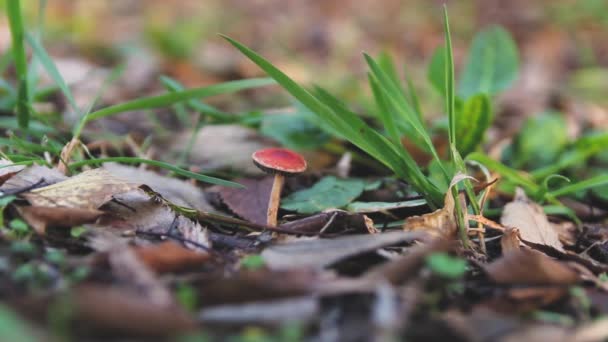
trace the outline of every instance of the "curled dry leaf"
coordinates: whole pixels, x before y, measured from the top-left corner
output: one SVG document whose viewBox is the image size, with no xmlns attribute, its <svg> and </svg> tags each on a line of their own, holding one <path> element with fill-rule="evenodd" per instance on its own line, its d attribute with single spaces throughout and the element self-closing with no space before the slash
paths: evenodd
<svg viewBox="0 0 608 342">
<path fill-rule="evenodd" d="M 504 255 L 520 249 L 521 241 L 519 235 L 519 230 L 516 228 L 508 228 L 504 231 L 500 241 L 502 253 Z"/>
<path fill-rule="evenodd" d="M 4 183 L 0 189 L 4 193 L 8 194 L 21 192 L 25 189 L 30 190 L 37 188 L 43 187 L 60 182 L 69 178 L 57 170 L 46 167 L 46 166 L 33 165 L 19 172 Z"/>
<path fill-rule="evenodd" d="M 459 173 L 452 180 L 444 198 L 444 207 L 433 212 L 419 216 L 413 216 L 406 219 L 402 227 L 406 231 L 413 231 L 422 230 L 436 236 L 445 237 L 451 237 L 455 236 L 458 228 L 455 216 L 454 217 L 455 204 L 451 189 L 459 182 L 465 179 L 473 179 L 475 178 Z"/>
<path fill-rule="evenodd" d="M 501 223 L 505 226 L 518 228 L 522 240 L 536 244 L 544 245 L 552 247 L 560 251 L 564 251 L 562 243 L 560 242 L 558 234 L 550 223 L 541 206 L 529 200 L 522 189 L 517 188 L 514 200 L 505 206 L 501 219 Z"/>
<path fill-rule="evenodd" d="M 566 264 L 555 260 L 540 252 L 533 250 L 523 248 L 518 250 L 513 250 L 503 256 L 497 260 L 485 266 L 484 268 L 489 277 L 495 282 L 501 284 L 526 285 L 559 285 L 564 286 L 576 284 L 580 279 L 578 273 Z"/>
<path fill-rule="evenodd" d="M 138 259 L 139 259 L 151 269 L 158 273 L 177 272 L 195 268 L 200 266 L 210 259 L 209 253 L 199 253 L 185 248 L 175 242 L 167 241 L 162 243 L 154 245 L 140 247 L 136 247 L 134 251 Z"/>
<path fill-rule="evenodd" d="M 4 184 L 6 181 L 25 168 L 26 167 L 22 165 L 12 165 L 12 164 L 14 163 L 10 161 L 2 158 L 1 160 L 0 158 L 0 166 L 2 166 L 2 168 L 0 168 L 0 185 Z M 7 166 L 10 165 L 12 166 Z"/>
</svg>

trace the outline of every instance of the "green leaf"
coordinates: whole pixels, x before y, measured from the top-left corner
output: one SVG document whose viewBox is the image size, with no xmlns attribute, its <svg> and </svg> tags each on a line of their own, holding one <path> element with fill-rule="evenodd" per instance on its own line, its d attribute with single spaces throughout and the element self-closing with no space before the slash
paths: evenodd
<svg viewBox="0 0 608 342">
<path fill-rule="evenodd" d="M 330 137 L 327 133 L 319 129 L 318 125 L 311 123 L 310 114 L 301 112 L 283 113 L 265 115 L 262 120 L 262 124 L 259 131 L 264 135 L 272 138 L 288 148 L 296 150 L 308 150 L 317 148 L 323 145 L 329 141 Z"/>
<path fill-rule="evenodd" d="M 182 169 L 174 165 L 159 161 L 133 157 L 111 157 L 107 158 L 102 158 L 86 160 L 72 163 L 69 165 L 70 169 L 78 168 L 87 165 L 96 165 L 108 162 L 114 162 L 132 164 L 146 164 L 162 168 L 173 172 L 178 175 L 194 179 L 211 184 L 231 187 L 244 188 L 241 184 L 197 173 Z"/>
<path fill-rule="evenodd" d="M 327 209 L 344 207 L 358 197 L 364 190 L 366 183 L 365 181 L 356 179 L 339 179 L 333 176 L 327 176 L 308 189 L 298 191 L 291 194 L 282 200 L 281 208 L 307 214 L 319 212 Z"/>
<path fill-rule="evenodd" d="M 434 253 L 425 258 L 427 267 L 434 273 L 445 278 L 452 279 L 457 279 L 462 277 L 465 273 L 467 269 L 467 261 L 456 257 L 453 257 L 446 253 Z"/>
<path fill-rule="evenodd" d="M 562 115 L 558 113 L 548 112 L 536 116 L 530 117 L 524 124 L 519 134 L 515 139 L 513 154 L 511 164 L 516 168 L 536 168 L 544 166 L 554 162 L 558 157 L 568 143 L 567 130 L 566 124 Z"/>
<path fill-rule="evenodd" d="M 461 155 L 465 156 L 476 149 L 483 141 L 486 130 L 490 127 L 493 117 L 490 100 L 485 94 L 479 94 L 469 98 L 464 104 L 456 116 L 456 146 Z"/>
<path fill-rule="evenodd" d="M 489 169 L 500 174 L 502 176 L 511 182 L 523 187 L 527 194 L 532 195 L 538 193 L 540 186 L 533 182 L 531 178 L 526 175 L 499 162 L 482 153 L 474 152 L 467 156 L 466 160 L 472 160 L 481 163 Z"/>
<path fill-rule="evenodd" d="M 389 210 L 404 208 L 417 207 L 427 205 L 426 200 L 422 199 L 414 199 L 412 200 L 403 201 L 397 202 L 353 202 L 347 205 L 346 208 L 347 211 L 359 213 L 368 213 Z"/>
<path fill-rule="evenodd" d="M 437 47 L 433 54 L 427 70 L 427 77 L 431 84 L 441 95 L 445 97 L 446 93 L 445 74 L 445 60 L 446 48 L 444 45 Z"/>
<path fill-rule="evenodd" d="M 489 95 L 493 95 L 508 88 L 517 77 L 519 66 L 519 60 L 517 47 L 509 32 L 498 26 L 493 26 L 478 33 L 473 40 L 459 85 L 459 93 L 462 97 L 467 98 L 478 93 L 485 93 Z"/>
<path fill-rule="evenodd" d="M 32 342 L 39 341 L 40 337 L 33 334 L 30 326 L 9 307 L 4 304 L 0 304 L 0 340 L 5 341 Z M 13 1 L 17 2 L 20 0 L 8 0 L 9 3 Z"/>
<path fill-rule="evenodd" d="M 193 99 L 207 97 L 222 94 L 230 93 L 247 89 L 260 87 L 270 85 L 274 83 L 272 80 L 265 78 L 261 79 L 249 79 L 227 82 L 205 87 L 176 91 L 161 95 L 141 98 L 120 104 L 107 107 L 91 113 L 88 115 L 87 122 L 104 117 L 124 112 L 131 111 L 157 108 L 169 106 L 176 103 Z"/>
<path fill-rule="evenodd" d="M 240 262 L 241 267 L 242 267 L 249 270 L 255 270 L 263 268 L 265 265 L 264 259 L 261 255 L 257 254 L 253 255 L 249 255 L 243 258 Z"/>
</svg>

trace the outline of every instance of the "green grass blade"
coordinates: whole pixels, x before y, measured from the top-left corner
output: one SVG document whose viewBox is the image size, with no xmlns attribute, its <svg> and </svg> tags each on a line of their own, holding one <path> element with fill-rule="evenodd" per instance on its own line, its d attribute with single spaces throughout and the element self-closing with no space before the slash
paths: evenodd
<svg viewBox="0 0 608 342">
<path fill-rule="evenodd" d="M 38 59 L 49 75 L 61 90 L 64 95 L 67 99 L 69 103 L 73 110 L 77 113 L 79 112 L 78 106 L 77 106 L 70 89 L 61 75 L 55 64 L 44 48 L 36 38 L 29 34 L 26 34 L 25 36 L 35 55 Z"/>
<path fill-rule="evenodd" d="M 398 148 L 383 136 L 373 129 L 359 117 L 350 111 L 328 93 L 321 89 L 317 89 L 318 98 L 299 85 L 261 56 L 233 39 L 223 36 L 229 42 L 255 63 L 301 103 L 314 113 L 330 128 L 332 133 L 345 138 L 364 151 L 378 160 L 393 171 L 399 176 L 411 182 L 428 200 L 431 205 L 435 207 L 442 204 L 442 195 L 433 185 L 428 182 L 415 163 L 407 165 L 398 150 L 403 150 L 403 148 Z M 422 175 L 419 180 L 417 173 Z"/>
<path fill-rule="evenodd" d="M 146 97 L 115 105 L 104 108 L 89 114 L 87 122 L 112 115 L 129 111 L 151 109 L 169 106 L 176 103 L 192 99 L 212 96 L 240 91 L 246 89 L 255 88 L 274 84 L 273 80 L 266 78 L 259 78 L 255 79 L 249 79 L 236 81 L 232 81 L 206 87 L 196 88 L 173 92 L 156 96 Z"/>
<path fill-rule="evenodd" d="M 224 121 L 231 119 L 228 113 L 223 112 L 212 106 L 206 104 L 200 101 L 192 100 L 188 100 L 186 103 L 193 109 L 200 113 L 219 120 Z M 176 80 L 165 75 L 159 77 L 161 82 L 168 90 L 175 91 L 182 91 L 186 88 Z"/>
<path fill-rule="evenodd" d="M 17 112 L 17 117 L 20 128 L 24 129 L 28 127 L 31 106 L 28 93 L 27 80 L 27 60 L 24 43 L 24 35 L 25 33 L 21 11 L 20 0 L 7 0 L 6 4 L 12 40 L 12 52 L 18 79 Z"/>
<path fill-rule="evenodd" d="M 110 74 L 105 80 L 93 99 L 90 102 L 73 131 L 73 139 L 79 139 L 80 136 L 83 129 L 86 124 L 89 115 L 95 105 L 110 85 L 118 79 L 124 70 L 124 65 L 120 65 L 112 70 Z"/>
<path fill-rule="evenodd" d="M 559 189 L 548 192 L 550 196 L 557 197 L 567 195 L 581 191 L 582 191 L 596 187 L 602 186 L 608 184 L 608 175 L 600 175 L 569 185 L 565 186 Z"/>
<path fill-rule="evenodd" d="M 473 152 L 467 156 L 466 160 L 472 160 L 482 164 L 489 169 L 494 171 L 498 173 L 504 177 L 508 180 L 514 183 L 523 187 L 528 194 L 536 194 L 540 190 L 540 186 L 533 182 L 530 178 L 525 176 L 519 172 L 497 161 L 482 153 L 477 152 Z"/>
<path fill-rule="evenodd" d="M 377 114 L 380 120 L 387 132 L 391 140 L 395 142 L 400 142 L 401 135 L 394 119 L 391 113 L 391 109 L 387 99 L 381 90 L 376 80 L 368 73 L 368 81 L 377 106 L 378 110 Z"/>
<path fill-rule="evenodd" d="M 113 162 L 133 164 L 146 164 L 165 169 L 173 172 L 179 175 L 197 180 L 202 182 L 229 187 L 244 188 L 241 184 L 193 172 L 174 166 L 174 165 L 159 161 L 132 157 L 111 157 L 107 158 L 103 158 L 86 160 L 72 163 L 68 166 L 72 169 L 81 167 L 87 165 L 96 165 L 108 162 Z"/>
<path fill-rule="evenodd" d="M 369 55 L 364 54 L 365 58 L 373 76 L 377 80 L 380 87 L 392 104 L 394 109 L 399 113 L 401 118 L 411 125 L 419 138 L 423 141 L 426 147 L 431 154 L 438 162 L 445 174 L 447 181 L 450 178 L 444 168 L 441 160 L 438 155 L 427 130 L 420 119 L 399 88 L 394 82 Z"/>
<path fill-rule="evenodd" d="M 449 19 L 446 5 L 444 5 L 444 19 L 445 41 L 446 46 L 445 53 L 445 76 L 446 112 L 448 115 L 449 127 L 448 132 L 450 145 L 452 146 L 452 151 L 454 151 L 456 146 L 456 128 L 455 105 L 454 76 L 454 65 L 452 47 L 450 30 L 449 25 Z"/>
</svg>

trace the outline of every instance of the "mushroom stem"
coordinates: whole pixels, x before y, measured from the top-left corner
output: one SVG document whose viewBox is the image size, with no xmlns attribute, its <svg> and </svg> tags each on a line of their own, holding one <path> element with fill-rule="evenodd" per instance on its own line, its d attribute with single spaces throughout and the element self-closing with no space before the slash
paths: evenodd
<svg viewBox="0 0 608 342">
<path fill-rule="evenodd" d="M 279 173 L 275 174 L 267 210 L 267 225 L 273 227 L 277 227 L 277 219 L 278 213 L 281 194 L 285 179 L 285 176 Z"/>
</svg>

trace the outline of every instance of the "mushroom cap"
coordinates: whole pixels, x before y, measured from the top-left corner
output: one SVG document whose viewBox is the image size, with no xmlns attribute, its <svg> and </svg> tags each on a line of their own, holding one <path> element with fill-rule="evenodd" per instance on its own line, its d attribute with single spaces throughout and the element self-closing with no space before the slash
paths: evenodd
<svg viewBox="0 0 608 342">
<path fill-rule="evenodd" d="M 264 171 L 271 173 L 279 173 L 285 175 L 294 175 L 305 171 L 307 167 L 307 163 L 303 156 L 291 150 L 283 148 L 264 148 L 253 153 L 252 157 L 254 164 Z"/>
</svg>

